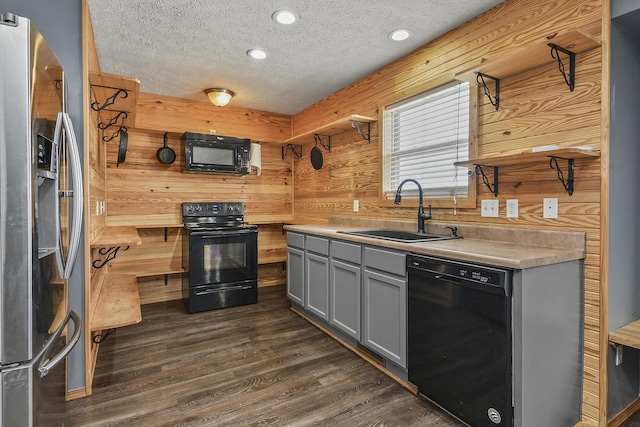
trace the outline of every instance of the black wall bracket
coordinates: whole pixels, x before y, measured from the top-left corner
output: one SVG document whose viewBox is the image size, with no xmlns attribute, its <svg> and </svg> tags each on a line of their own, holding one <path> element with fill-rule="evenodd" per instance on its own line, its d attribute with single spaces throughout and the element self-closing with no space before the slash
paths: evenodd
<svg viewBox="0 0 640 427">
<path fill-rule="evenodd" d="M 115 246 L 107 248 L 98 248 L 98 254 L 107 258 L 101 259 L 97 259 L 92 262 L 92 266 L 98 269 L 103 267 L 112 260 L 115 259 L 118 253 L 122 246 Z M 121 250 L 126 251 L 130 248 L 127 246 Z"/>
<path fill-rule="evenodd" d="M 99 112 L 112 105 L 116 102 L 118 96 L 121 96 L 122 100 L 128 97 L 128 93 L 126 89 L 121 89 L 111 88 L 117 91 L 113 95 L 105 100 L 104 104 L 100 105 L 97 101 L 93 102 L 91 105 L 92 110 Z"/>
<path fill-rule="evenodd" d="M 370 127 L 371 123 L 369 122 L 360 122 L 352 119 L 351 124 L 352 122 L 352 127 L 356 128 L 361 137 L 365 140 L 370 143 L 371 134 Z M 363 128 L 366 124 L 366 134 L 361 127 L 362 124 Z"/>
<path fill-rule="evenodd" d="M 484 166 L 479 164 L 475 164 L 475 170 L 476 174 L 482 176 L 483 183 L 496 198 L 498 195 L 498 167 L 493 165 L 493 184 L 491 184 L 487 176 L 484 171 Z"/>
<path fill-rule="evenodd" d="M 573 91 L 575 86 L 575 58 L 576 54 L 566 49 L 552 43 L 548 43 L 548 45 L 551 49 L 551 54 L 552 58 L 556 59 L 558 63 L 558 68 L 570 90 Z M 566 72 L 564 64 L 558 53 L 559 51 L 569 56 L 569 71 L 568 76 Z"/>
<path fill-rule="evenodd" d="M 495 108 L 497 110 L 499 109 L 500 97 L 500 79 L 480 72 L 475 72 L 476 76 L 476 80 L 479 85 L 483 86 L 484 92 L 487 97 L 489 101 Z M 489 88 L 485 80 L 485 78 L 493 80 L 495 84 L 495 96 L 492 96 Z"/>
<path fill-rule="evenodd" d="M 323 148 L 329 152 L 330 152 L 331 146 L 331 136 L 329 135 L 314 134 L 314 138 L 317 146 L 318 142 Z M 327 140 L 327 143 L 325 144 L 323 139 L 322 139 L 324 136 Z"/>
<path fill-rule="evenodd" d="M 574 159 L 567 159 L 567 174 L 568 176 L 566 180 L 563 173 L 558 164 L 557 157 L 550 157 L 550 165 L 551 169 L 556 169 L 558 178 L 560 180 L 564 188 L 567 192 L 570 197 L 573 193 L 574 189 L 574 171 L 575 167 L 574 163 Z"/>
<path fill-rule="evenodd" d="M 285 160 L 287 152 L 290 148 L 293 155 L 294 155 L 299 158 L 302 158 L 302 146 L 300 145 L 286 144 L 286 145 L 281 147 L 282 151 L 282 160 Z M 298 150 L 296 150 L 296 147 L 298 147 Z"/>
</svg>

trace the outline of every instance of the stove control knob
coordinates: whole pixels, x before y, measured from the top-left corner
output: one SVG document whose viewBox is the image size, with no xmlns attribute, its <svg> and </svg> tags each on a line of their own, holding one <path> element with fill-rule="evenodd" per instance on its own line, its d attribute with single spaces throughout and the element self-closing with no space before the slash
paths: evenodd
<svg viewBox="0 0 640 427">
<path fill-rule="evenodd" d="M 201 212 L 202 210 L 202 206 L 198 205 L 195 207 L 195 211 L 197 212 Z"/>
</svg>

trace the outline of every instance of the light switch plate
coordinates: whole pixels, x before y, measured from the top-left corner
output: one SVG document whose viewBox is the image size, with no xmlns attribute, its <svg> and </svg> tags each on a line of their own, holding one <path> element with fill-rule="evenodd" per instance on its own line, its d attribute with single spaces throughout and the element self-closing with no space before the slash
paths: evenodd
<svg viewBox="0 0 640 427">
<path fill-rule="evenodd" d="M 353 201 L 353 212 L 359 212 L 359 200 L 355 199 Z"/>
<path fill-rule="evenodd" d="M 499 217 L 499 200 L 481 200 L 481 217 Z"/>
<path fill-rule="evenodd" d="M 554 219 L 558 218 L 558 198 L 543 198 L 543 218 Z"/>
</svg>

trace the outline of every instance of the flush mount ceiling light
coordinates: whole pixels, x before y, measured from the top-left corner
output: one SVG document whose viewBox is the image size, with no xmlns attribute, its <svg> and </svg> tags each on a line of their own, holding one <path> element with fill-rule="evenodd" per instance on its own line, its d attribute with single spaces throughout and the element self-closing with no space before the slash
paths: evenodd
<svg viewBox="0 0 640 427">
<path fill-rule="evenodd" d="M 405 40 L 409 38 L 411 34 L 411 31 L 407 29 L 398 29 L 389 33 L 388 38 L 395 41 L 400 41 Z"/>
<path fill-rule="evenodd" d="M 296 21 L 298 17 L 296 13 L 288 10 L 280 10 L 272 13 L 272 19 L 276 22 L 284 25 L 288 25 L 292 24 Z"/>
<path fill-rule="evenodd" d="M 217 106 L 220 107 L 227 105 L 230 101 L 233 96 L 234 96 L 234 92 L 227 89 L 221 88 L 209 88 L 204 90 L 204 92 L 208 97 L 211 102 L 212 103 Z"/>
<path fill-rule="evenodd" d="M 251 49 L 246 52 L 249 57 L 256 59 L 265 59 L 267 55 L 265 51 L 260 49 Z"/>
</svg>

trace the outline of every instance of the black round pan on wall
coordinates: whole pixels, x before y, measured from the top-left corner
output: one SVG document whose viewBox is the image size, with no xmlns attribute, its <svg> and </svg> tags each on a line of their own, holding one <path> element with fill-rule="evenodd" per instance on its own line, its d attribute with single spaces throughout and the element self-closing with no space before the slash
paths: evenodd
<svg viewBox="0 0 640 427">
<path fill-rule="evenodd" d="M 323 165 L 323 155 L 321 150 L 316 145 L 311 149 L 310 156 L 311 163 L 314 169 L 317 170 L 321 169 Z"/>
<path fill-rule="evenodd" d="M 167 132 L 165 132 L 164 137 L 164 146 L 157 150 L 156 156 L 159 162 L 163 164 L 170 164 L 174 162 L 176 157 L 174 150 L 167 146 L 168 141 Z"/>
<path fill-rule="evenodd" d="M 123 129 L 123 130 L 120 131 L 120 137 L 118 151 L 117 166 L 118 168 L 119 164 L 124 163 L 126 158 L 126 154 L 128 142 L 128 135 L 127 131 Z"/>
</svg>

